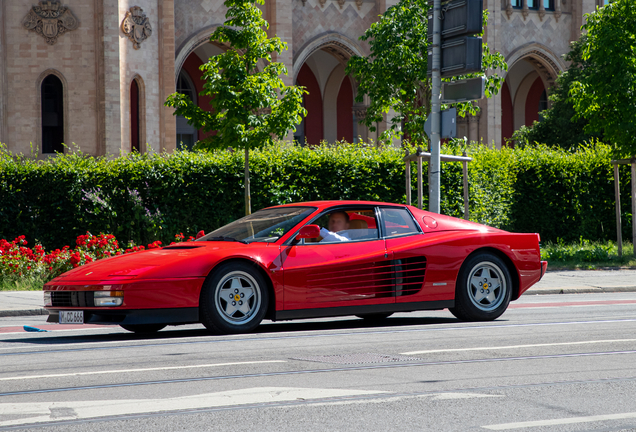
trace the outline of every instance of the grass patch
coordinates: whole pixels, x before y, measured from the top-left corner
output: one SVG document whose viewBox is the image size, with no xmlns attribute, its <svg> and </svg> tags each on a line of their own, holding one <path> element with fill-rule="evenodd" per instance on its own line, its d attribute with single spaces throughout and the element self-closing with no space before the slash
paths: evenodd
<svg viewBox="0 0 636 432">
<path fill-rule="evenodd" d="M 0 279 L 0 291 L 35 291 L 42 290 L 43 286 L 47 281 L 42 276 L 38 275 L 32 275 L 30 276 L 25 276 L 16 279 L 10 278 L 5 277 Z"/>
<path fill-rule="evenodd" d="M 566 243 L 559 239 L 556 243 L 551 242 L 547 242 L 541 246 L 541 257 L 549 262 L 548 268 L 552 270 L 581 269 L 622 268 L 636 268 L 636 257 L 634 256 L 632 243 L 628 242 L 623 242 L 623 252 L 622 257 L 618 257 L 618 248 L 616 242 L 609 241 L 603 242 L 594 242 L 582 239 L 577 243 Z"/>
</svg>

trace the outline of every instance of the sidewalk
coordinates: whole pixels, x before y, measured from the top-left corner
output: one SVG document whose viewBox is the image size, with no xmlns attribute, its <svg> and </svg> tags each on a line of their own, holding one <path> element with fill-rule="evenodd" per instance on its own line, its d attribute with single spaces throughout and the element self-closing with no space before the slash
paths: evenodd
<svg viewBox="0 0 636 432">
<path fill-rule="evenodd" d="M 596 293 L 611 292 L 636 292 L 636 270 L 574 270 L 572 271 L 560 271 L 548 272 L 539 283 L 528 290 L 524 295 L 549 294 Z M 43 295 L 41 291 L 0 291 L 0 317 L 38 315 L 47 314 L 43 307 Z"/>
</svg>

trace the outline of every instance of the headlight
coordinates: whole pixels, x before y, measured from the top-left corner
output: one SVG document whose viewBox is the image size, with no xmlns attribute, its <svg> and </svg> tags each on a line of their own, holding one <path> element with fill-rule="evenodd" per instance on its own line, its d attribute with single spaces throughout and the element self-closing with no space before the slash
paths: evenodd
<svg viewBox="0 0 636 432">
<path fill-rule="evenodd" d="M 103 306 L 112 307 L 121 306 L 123 302 L 124 291 L 94 291 L 94 305 L 97 307 Z"/>
<path fill-rule="evenodd" d="M 47 307 L 51 307 L 52 305 L 52 292 L 50 291 L 44 291 L 43 295 L 44 299 L 44 306 Z"/>
</svg>

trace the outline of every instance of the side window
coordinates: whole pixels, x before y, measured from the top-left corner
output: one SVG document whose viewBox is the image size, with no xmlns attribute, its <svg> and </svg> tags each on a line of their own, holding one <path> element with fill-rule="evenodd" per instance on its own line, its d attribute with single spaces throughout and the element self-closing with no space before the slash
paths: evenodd
<svg viewBox="0 0 636 432">
<path fill-rule="evenodd" d="M 400 236 L 420 233 L 419 229 L 416 225 L 410 213 L 406 209 L 388 208 L 381 208 L 380 211 L 382 216 L 386 237 Z"/>
<path fill-rule="evenodd" d="M 319 243 L 324 244 L 329 243 L 352 242 L 374 240 L 379 238 L 378 226 L 373 209 L 347 209 L 345 210 L 337 210 L 324 213 L 309 223 L 321 226 L 321 236 L 317 239 L 306 240 L 306 243 Z"/>
</svg>

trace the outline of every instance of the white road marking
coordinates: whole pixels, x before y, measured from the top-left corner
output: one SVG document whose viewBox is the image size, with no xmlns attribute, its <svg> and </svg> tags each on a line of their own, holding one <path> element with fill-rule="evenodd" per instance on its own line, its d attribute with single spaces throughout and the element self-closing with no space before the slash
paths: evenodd
<svg viewBox="0 0 636 432">
<path fill-rule="evenodd" d="M 342 389 L 326 389 L 271 387 L 258 387 L 245 389 L 162 399 L 67 401 L 13 403 L 0 403 L 0 427 L 49 422 L 59 420 L 63 421 L 146 413 L 154 413 L 164 411 L 190 410 L 240 405 L 267 403 L 275 403 L 341 397 L 352 397 L 388 393 L 383 391 L 350 390 Z M 16 419 L 16 415 L 22 418 Z"/>
<path fill-rule="evenodd" d="M 623 413 L 606 415 L 602 415 L 583 417 L 577 417 L 534 421 L 511 423 L 482 426 L 483 428 L 493 430 L 502 430 L 550 426 L 562 425 L 580 423 L 586 423 L 613 420 L 618 420 L 636 418 L 636 412 L 629 413 Z"/>
<path fill-rule="evenodd" d="M 400 353 L 402 355 L 411 355 L 435 353 L 454 352 L 479 351 L 488 350 L 501 350 L 508 349 L 531 348 L 538 347 L 561 346 L 578 345 L 591 344 L 610 343 L 631 342 L 635 342 L 636 339 L 619 339 L 617 340 L 606 340 L 586 341 L 555 343 L 537 344 L 519 345 L 503 346 L 481 347 L 450 349 L 427 350 L 415 351 Z"/>
<path fill-rule="evenodd" d="M 505 397 L 502 395 L 496 395 L 473 393 L 442 393 L 437 395 L 433 395 L 433 400 L 450 400 L 461 399 L 482 398 L 494 398 Z"/>
<path fill-rule="evenodd" d="M 237 362 L 211 364 L 193 365 L 183 366 L 161 367 L 149 368 L 131 369 L 109 370 L 98 370 L 87 372 L 79 372 L 60 374 L 38 375 L 24 376 L 8 377 L 0 378 L 0 381 L 19 380 L 51 378 L 88 375 L 122 373 L 141 372 L 154 371 L 177 370 L 226 366 L 258 364 L 277 363 L 287 363 L 283 360 L 271 360 L 269 361 L 259 361 Z"/>
</svg>

